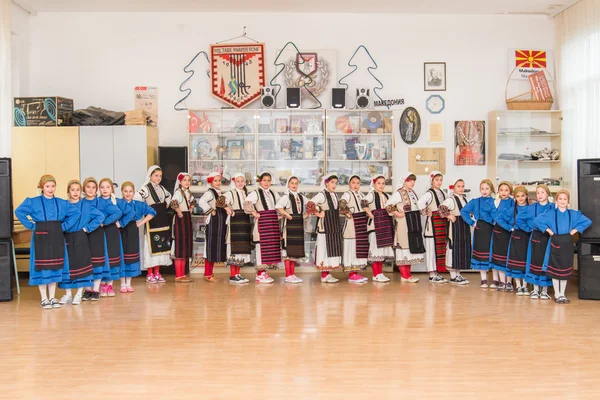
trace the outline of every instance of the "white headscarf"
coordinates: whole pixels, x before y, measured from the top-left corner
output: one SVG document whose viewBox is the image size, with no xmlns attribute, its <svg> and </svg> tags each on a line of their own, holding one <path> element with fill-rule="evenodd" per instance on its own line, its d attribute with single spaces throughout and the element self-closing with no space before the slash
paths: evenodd
<svg viewBox="0 0 600 400">
<path fill-rule="evenodd" d="M 321 190 L 326 189 L 326 183 L 333 177 L 337 178 L 338 177 L 337 173 L 330 173 L 326 175 L 325 175 L 322 180 L 320 186 L 320 188 Z"/>
<path fill-rule="evenodd" d="M 374 176 L 373 176 L 371 180 L 370 186 L 370 190 L 373 191 L 375 191 L 375 189 L 374 185 L 377 179 L 382 178 L 385 180 L 385 176 L 382 174 L 378 174 Z"/>
<path fill-rule="evenodd" d="M 218 176 L 223 176 L 218 172 L 212 172 L 208 175 L 207 180 L 207 184 L 211 186 L 212 188 L 212 180 L 214 179 L 210 179 Z"/>
<path fill-rule="evenodd" d="M 432 171 L 429 175 L 429 186 L 432 187 L 434 177 L 437 175 L 441 175 L 443 178 L 443 174 L 439 171 Z"/>
<path fill-rule="evenodd" d="M 244 182 L 245 180 L 245 175 L 243 173 L 239 172 L 235 174 L 231 177 L 231 181 L 236 181 L 234 180 L 238 177 L 240 177 L 244 178 Z"/>
<path fill-rule="evenodd" d="M 176 193 L 178 189 L 179 189 L 181 185 L 180 184 L 184 177 L 187 176 L 191 179 L 191 175 L 189 173 L 185 172 L 180 172 L 177 176 L 177 178 L 175 184 L 173 193 Z"/>
<path fill-rule="evenodd" d="M 417 176 L 415 174 L 409 171 L 401 175 L 400 176 L 400 180 L 399 184 L 396 189 L 397 190 L 398 190 L 402 189 L 407 179 L 410 175 L 414 175 Z"/>
<path fill-rule="evenodd" d="M 152 173 L 156 170 L 161 170 L 162 172 L 162 168 L 161 167 L 157 165 L 153 165 L 148 169 L 145 181 L 144 182 L 140 187 L 140 189 L 144 187 L 151 182 L 151 177 Z"/>
<path fill-rule="evenodd" d="M 293 175 L 289 177 L 286 182 L 286 187 L 284 193 L 287 195 L 291 194 L 289 193 L 297 194 L 297 192 L 292 192 L 291 188 L 290 190 L 289 187 L 289 182 L 293 179 L 297 179 L 299 183 L 301 183 L 300 182 L 299 178 Z"/>
</svg>

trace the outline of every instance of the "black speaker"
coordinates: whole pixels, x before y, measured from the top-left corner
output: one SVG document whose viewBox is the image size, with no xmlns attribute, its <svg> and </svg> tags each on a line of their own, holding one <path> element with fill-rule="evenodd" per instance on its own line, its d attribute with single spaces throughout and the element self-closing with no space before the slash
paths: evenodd
<svg viewBox="0 0 600 400">
<path fill-rule="evenodd" d="M 346 105 L 345 106 L 346 94 L 346 89 L 344 88 L 332 88 L 332 108 L 335 109 L 344 109 Z"/>
<path fill-rule="evenodd" d="M 14 271 L 12 253 L 12 242 L 9 238 L 8 240 L 2 239 L 0 242 L 0 301 L 10 301 L 13 299 L 12 282 L 12 271 Z"/>
<path fill-rule="evenodd" d="M 262 108 L 270 109 L 275 107 L 275 89 L 272 87 L 265 87 L 261 88 L 261 104 Z"/>
<path fill-rule="evenodd" d="M 581 239 L 586 240 L 600 240 L 600 159 L 582 159 L 577 161 L 578 198 L 578 208 L 582 213 L 592 220 L 592 225 L 580 235 Z"/>
<path fill-rule="evenodd" d="M 356 89 L 356 102 L 357 108 L 359 108 L 364 109 L 369 107 L 370 105 L 370 89 L 363 88 L 360 88 Z"/>
<path fill-rule="evenodd" d="M 11 175 L 11 158 L 0 158 L 0 239 L 11 239 L 14 224 L 13 215 L 12 188 Z"/>
<path fill-rule="evenodd" d="M 578 296 L 580 299 L 595 300 L 600 300 L 600 243 L 594 243 L 580 242 L 578 245 L 578 275 L 579 279 L 578 284 Z"/>
<path fill-rule="evenodd" d="M 287 96 L 286 100 L 287 108 L 300 108 L 301 104 L 301 90 L 299 87 L 295 88 L 287 88 Z"/>
<path fill-rule="evenodd" d="M 174 187 L 177 176 L 180 172 L 188 172 L 188 146 L 158 146 L 158 164 L 161 168 L 163 172 L 163 178 L 161 183 L 168 191 L 172 192 Z"/>
</svg>

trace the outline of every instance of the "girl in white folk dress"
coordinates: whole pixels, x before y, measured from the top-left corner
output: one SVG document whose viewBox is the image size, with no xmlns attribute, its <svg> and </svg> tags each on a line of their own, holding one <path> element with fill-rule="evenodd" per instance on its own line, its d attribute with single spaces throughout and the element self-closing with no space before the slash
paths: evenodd
<svg viewBox="0 0 600 400">
<path fill-rule="evenodd" d="M 162 170 L 158 165 L 153 165 L 148 170 L 146 179 L 134 199 L 146 202 L 156 213 L 155 217 L 147 223 L 145 230 L 146 239 L 144 249 L 143 267 L 148 270 L 147 279 L 147 283 L 165 283 L 166 281 L 159 272 L 160 266 L 168 266 L 172 264 L 171 255 L 171 221 L 168 214 L 167 209 L 171 202 L 172 195 L 160 184 L 162 180 Z"/>
<path fill-rule="evenodd" d="M 439 208 L 439 213 L 442 218 L 446 218 L 450 224 L 448 231 L 448 236 L 446 256 L 446 265 L 451 277 L 450 283 L 460 285 L 464 285 L 469 284 L 469 281 L 461 275 L 461 271 L 471 269 L 471 256 L 472 252 L 471 239 L 471 231 L 470 227 L 462 218 L 460 212 L 468 203 L 464 194 L 465 184 L 464 180 L 458 179 L 450 188 L 454 193 L 446 199 Z"/>
<path fill-rule="evenodd" d="M 225 193 L 226 202 L 232 210 L 227 227 L 227 263 L 230 269 L 230 275 L 229 282 L 232 284 L 242 284 L 249 283 L 249 280 L 241 276 L 241 267 L 251 261 L 252 241 L 252 228 L 249 215 L 244 212 L 244 203 L 248 194 L 247 190 L 245 177 L 243 173 L 237 173 L 232 176 L 232 181 L 235 187 L 229 191 Z"/>
<path fill-rule="evenodd" d="M 314 196 L 309 202 L 307 206 L 307 213 L 318 216 L 317 229 L 317 238 L 315 250 L 315 265 L 321 272 L 321 282 L 326 283 L 335 283 L 340 281 L 329 273 L 340 268 L 343 249 L 343 238 L 341 230 L 339 214 L 339 202 L 335 193 L 338 181 L 337 175 L 333 173 L 325 175 L 321 183 L 321 191 Z"/>
<path fill-rule="evenodd" d="M 340 213 L 346 216 L 343 229 L 344 246 L 343 257 L 343 268 L 344 272 L 349 272 L 348 283 L 364 283 L 369 280 L 357 272 L 363 270 L 367 267 L 368 258 L 369 244 L 367 225 L 368 216 L 362 209 L 361 203 L 364 197 L 360 192 L 361 180 L 358 175 L 352 175 L 349 180 L 349 190 L 342 195 L 340 202 Z"/>
<path fill-rule="evenodd" d="M 383 273 L 383 261 L 394 258 L 393 247 L 393 238 L 394 234 L 393 225 L 393 221 L 386 210 L 386 206 L 389 196 L 384 193 L 385 185 L 385 177 L 380 174 L 373 178 L 370 186 L 371 190 L 365 197 L 362 205 L 364 210 L 369 217 L 368 223 L 369 241 L 369 250 L 368 261 L 372 263 L 373 275 L 373 281 L 383 283 L 391 281 Z"/>
<path fill-rule="evenodd" d="M 248 195 L 244 204 L 244 209 L 246 213 L 250 214 L 254 217 L 253 236 L 253 242 L 255 243 L 256 275 L 255 282 L 258 283 L 268 284 L 273 283 L 273 279 L 267 273 L 266 269 L 278 269 L 278 266 L 281 261 L 281 249 L 280 234 L 276 206 L 279 196 L 270 189 L 272 177 L 269 172 L 263 171 L 257 178 L 260 187 Z"/>
<path fill-rule="evenodd" d="M 208 215 L 206 221 L 206 235 L 204 251 L 204 263 L 205 265 L 204 278 L 206 282 L 215 283 L 219 281 L 214 275 L 214 264 L 227 262 L 226 243 L 228 217 L 233 213 L 227 202 L 220 189 L 221 187 L 222 176 L 217 172 L 211 172 L 207 178 L 207 182 L 210 186 L 206 192 L 200 199 L 198 204 L 204 213 Z"/>
<path fill-rule="evenodd" d="M 280 197 L 276 205 L 277 210 L 283 217 L 281 224 L 282 248 L 281 252 L 284 262 L 286 273 L 285 282 L 294 284 L 303 283 L 302 279 L 295 276 L 295 266 L 297 261 L 306 258 L 305 252 L 304 233 L 304 223 L 306 206 L 308 199 L 303 195 L 297 192 L 300 181 L 296 176 L 290 176 L 287 181 L 285 195 Z"/>
<path fill-rule="evenodd" d="M 417 179 L 415 174 L 408 172 L 402 177 L 400 184 L 386 204 L 387 211 L 395 218 L 395 228 L 394 243 L 396 264 L 401 272 L 401 282 L 415 283 L 420 280 L 411 275 L 411 266 L 419 263 L 423 263 L 425 250 L 423 242 L 421 216 L 425 213 L 418 208 L 418 197 L 413 189 Z"/>
</svg>

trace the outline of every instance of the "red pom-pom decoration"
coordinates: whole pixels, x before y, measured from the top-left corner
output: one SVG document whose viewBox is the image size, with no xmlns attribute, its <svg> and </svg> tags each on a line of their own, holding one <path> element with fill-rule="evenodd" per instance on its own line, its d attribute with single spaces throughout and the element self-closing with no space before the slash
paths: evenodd
<svg viewBox="0 0 600 400">
<path fill-rule="evenodd" d="M 213 183 L 214 179 L 214 177 L 208 177 L 207 180 L 208 183 L 211 184 Z"/>
<path fill-rule="evenodd" d="M 449 188 L 451 190 L 455 189 L 454 188 L 454 185 L 450 185 Z"/>
<path fill-rule="evenodd" d="M 376 182 L 378 178 L 379 177 L 373 179 L 373 183 L 377 183 Z"/>
<path fill-rule="evenodd" d="M 180 174 L 177 176 L 177 180 L 180 182 L 184 179 L 185 175 L 186 174 Z"/>
</svg>

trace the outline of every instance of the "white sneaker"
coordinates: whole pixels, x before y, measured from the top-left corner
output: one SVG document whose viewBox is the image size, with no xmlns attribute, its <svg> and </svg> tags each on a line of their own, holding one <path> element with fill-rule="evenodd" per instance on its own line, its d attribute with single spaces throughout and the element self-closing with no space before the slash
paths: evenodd
<svg viewBox="0 0 600 400">
<path fill-rule="evenodd" d="M 303 280 L 294 275 L 291 276 L 295 279 L 295 282 L 293 283 L 303 283 Z"/>
<path fill-rule="evenodd" d="M 389 282 L 390 280 L 390 279 L 386 277 L 383 273 L 381 273 L 379 274 L 373 278 L 373 282 L 378 282 L 382 283 Z"/>
<path fill-rule="evenodd" d="M 256 275 L 256 277 L 255 282 L 258 283 L 269 284 L 274 282 L 274 281 L 266 272 L 259 275 Z"/>
<path fill-rule="evenodd" d="M 325 278 L 321 278 L 321 282 L 324 283 L 336 283 L 340 280 L 334 277 L 329 273 Z"/>
<path fill-rule="evenodd" d="M 68 304 L 73 302 L 73 298 L 72 295 L 66 294 L 62 296 L 59 302 L 59 304 L 63 305 Z"/>
<path fill-rule="evenodd" d="M 244 277 L 239 274 L 237 274 L 237 278 L 238 276 L 243 282 L 244 283 L 249 283 L 249 280 L 248 279 Z"/>
<path fill-rule="evenodd" d="M 419 280 L 419 278 L 417 278 L 410 276 L 412 277 L 406 278 L 401 278 L 401 282 L 413 283 L 417 283 Z"/>
<path fill-rule="evenodd" d="M 284 281 L 285 283 L 296 284 L 303 282 L 300 280 L 296 277 L 293 275 L 286 277 Z"/>
<path fill-rule="evenodd" d="M 75 296 L 72 301 L 72 305 L 79 305 L 81 303 L 82 299 L 82 295 L 75 295 Z"/>
</svg>

